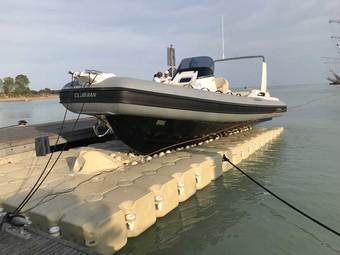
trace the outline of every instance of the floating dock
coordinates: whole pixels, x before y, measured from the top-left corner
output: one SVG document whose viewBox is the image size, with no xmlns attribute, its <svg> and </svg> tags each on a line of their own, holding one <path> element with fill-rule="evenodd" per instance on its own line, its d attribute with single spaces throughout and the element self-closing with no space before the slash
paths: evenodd
<svg viewBox="0 0 340 255">
<path fill-rule="evenodd" d="M 50 146 L 55 145 L 60 129 L 62 121 L 32 125 L 17 126 L 0 129 L 0 160 L 6 156 L 18 154 L 24 152 L 29 152 L 35 149 L 35 138 L 39 136 L 47 136 Z M 74 124 L 75 120 L 66 120 L 57 145 L 60 145 L 66 143 L 87 143 L 91 142 L 93 143 L 113 139 L 113 135 L 110 135 L 105 138 L 97 138 L 91 127 L 96 123 L 96 118 L 92 117 L 87 118 L 80 118 L 74 128 Z"/>
<path fill-rule="evenodd" d="M 219 136 L 198 143 L 148 156 L 135 155 L 123 144 L 119 141 L 111 141 L 89 145 L 85 147 L 73 148 L 63 152 L 56 166 L 41 187 L 25 206 L 22 211 L 32 222 L 31 228 L 51 236 L 57 240 L 65 240 L 74 244 L 90 251 L 101 254 L 111 254 L 125 246 L 129 238 L 138 236 L 155 223 L 158 218 L 165 216 L 171 211 L 233 167 L 222 159 L 225 154 L 233 163 L 238 164 L 276 138 L 283 132 L 283 128 L 253 128 L 247 127 L 234 130 Z M 36 158 L 34 150 L 27 151 L 0 157 L 0 210 L 7 211 L 13 211 L 17 207 L 40 174 L 48 159 L 49 155 Z M 32 235 L 33 240 L 37 236 L 42 239 L 41 235 Z M 40 249 L 46 249 L 44 241 Z M 55 153 L 52 160 L 56 158 L 59 153 Z M 13 252 L 15 255 L 15 246 L 12 245 Z M 9 235 L 4 233 L 0 233 L 0 240 L 2 235 Z"/>
<path fill-rule="evenodd" d="M 4 232 L 0 232 L 0 246 L 1 254 L 20 255 L 28 254 L 41 255 L 49 255 L 53 254 L 64 255 L 95 255 L 96 253 L 88 248 L 82 247 L 78 245 L 68 241 L 60 238 L 56 238 L 45 233 L 32 229 L 27 230 L 31 236 L 28 240 L 14 236 L 8 233 Z"/>
</svg>

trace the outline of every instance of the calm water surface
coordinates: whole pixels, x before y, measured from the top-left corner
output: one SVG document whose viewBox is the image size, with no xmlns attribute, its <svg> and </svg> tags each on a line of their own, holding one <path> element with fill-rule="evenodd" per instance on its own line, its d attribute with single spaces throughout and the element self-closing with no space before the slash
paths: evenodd
<svg viewBox="0 0 340 255">
<path fill-rule="evenodd" d="M 127 246 L 121 250 L 118 254 L 260 254 L 340 254 L 340 238 L 325 230 L 299 215 L 276 200 L 236 171 L 232 170 L 192 197 L 166 216 L 160 219 L 140 237 L 129 239 Z M 281 138 L 271 145 L 265 151 L 257 153 L 240 166 L 269 188 L 280 194 L 289 201 L 327 224 L 340 231 L 340 88 L 321 85 L 275 87 L 271 89 L 271 93 L 288 103 L 289 112 L 284 116 L 262 125 L 265 126 L 285 126 L 285 131 Z M 15 124 L 18 119 L 27 119 L 31 123 L 60 120 L 63 114 L 63 109 L 56 100 L 46 100 L 17 103 L 0 103 L 0 126 Z M 305 105 L 293 108 L 301 104 Z"/>
<path fill-rule="evenodd" d="M 26 102 L 22 101 L 12 102 L 0 102 L 0 128 L 5 126 L 17 124 L 18 120 L 26 120 L 30 124 L 35 124 L 47 122 L 52 122 L 62 120 L 64 115 L 65 109 L 59 102 L 59 99 L 56 98 L 54 99 L 34 100 Z M 72 113 L 68 113 L 68 119 L 76 118 L 78 116 Z"/>
</svg>

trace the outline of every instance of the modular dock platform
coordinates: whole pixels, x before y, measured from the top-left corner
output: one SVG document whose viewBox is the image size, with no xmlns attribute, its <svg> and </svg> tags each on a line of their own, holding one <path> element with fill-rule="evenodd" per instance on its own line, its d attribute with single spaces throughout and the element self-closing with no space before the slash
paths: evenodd
<svg viewBox="0 0 340 255">
<path fill-rule="evenodd" d="M 35 138 L 41 136 L 47 136 L 51 146 L 55 145 L 60 129 L 62 122 L 58 121 L 59 122 L 54 122 L 41 124 L 9 127 L 0 129 L 0 159 L 7 156 L 30 151 L 35 150 Z M 57 145 L 63 144 L 67 142 L 70 143 L 79 143 L 98 142 L 113 139 L 113 135 L 103 138 L 97 138 L 91 127 L 96 123 L 96 118 L 92 117 L 88 118 L 80 118 L 74 128 L 73 126 L 76 120 L 66 120 Z"/>
<path fill-rule="evenodd" d="M 0 232 L 0 248 L 1 254 L 18 255 L 30 254 L 39 255 L 53 254 L 60 255 L 95 255 L 96 253 L 88 248 L 77 245 L 73 243 L 60 238 L 56 238 L 49 235 L 45 233 L 32 229 L 27 230 L 31 234 L 31 238 L 27 240 L 17 237 L 5 232 Z"/>
<path fill-rule="evenodd" d="M 238 164 L 276 138 L 283 132 L 283 128 L 246 128 L 235 129 L 221 136 L 216 136 L 205 141 L 152 155 L 146 156 L 135 155 L 123 144 L 119 141 L 111 141 L 93 144 L 85 147 L 73 148 L 63 152 L 54 169 L 40 188 L 22 210 L 22 214 L 28 217 L 32 222 L 31 228 L 41 233 L 32 235 L 32 242 L 36 243 L 35 250 L 41 254 L 49 254 L 45 241 L 40 241 L 46 235 L 51 235 L 55 246 L 64 245 L 66 250 L 71 247 L 59 241 L 63 240 L 74 245 L 72 252 L 92 252 L 102 254 L 111 254 L 125 246 L 129 238 L 138 236 L 155 223 L 158 218 L 166 216 L 168 213 L 232 168 L 230 164 L 222 160 L 224 156 L 228 157 L 233 163 Z M 0 208 L 5 212 L 11 212 L 17 207 L 34 183 L 50 156 L 36 157 L 34 151 L 27 151 L 16 154 L 7 155 L 0 160 Z M 13 254 L 22 254 L 12 242 L 4 243 L 0 241 L 0 249 L 5 250 Z M 0 231 L 0 239 L 9 238 L 7 233 Z M 57 157 L 58 153 L 54 154 L 52 161 Z M 85 247 L 81 251 L 75 247 Z"/>
</svg>

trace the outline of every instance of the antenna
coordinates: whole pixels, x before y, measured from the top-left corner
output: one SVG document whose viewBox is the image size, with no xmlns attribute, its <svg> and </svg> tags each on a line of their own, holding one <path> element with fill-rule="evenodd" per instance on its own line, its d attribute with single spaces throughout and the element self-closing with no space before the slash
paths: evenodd
<svg viewBox="0 0 340 255">
<path fill-rule="evenodd" d="M 221 37 L 222 41 L 222 59 L 226 58 L 225 57 L 225 53 L 224 55 L 225 52 L 224 47 L 224 17 L 222 14 L 221 21 L 221 35 L 222 39 Z"/>
<path fill-rule="evenodd" d="M 167 48 L 167 65 L 170 66 L 171 70 L 171 77 L 175 76 L 174 75 L 174 71 L 176 63 L 175 58 L 175 49 L 172 44 L 169 45 L 171 46 Z"/>
</svg>

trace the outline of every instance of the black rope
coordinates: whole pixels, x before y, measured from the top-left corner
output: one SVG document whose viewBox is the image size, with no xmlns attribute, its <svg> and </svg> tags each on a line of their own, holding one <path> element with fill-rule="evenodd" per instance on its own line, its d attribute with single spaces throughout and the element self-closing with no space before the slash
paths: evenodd
<svg viewBox="0 0 340 255">
<path fill-rule="evenodd" d="M 68 145 L 68 141 L 66 141 L 63 146 L 57 157 L 43 178 L 42 179 L 43 174 L 42 176 L 41 174 L 41 181 L 37 180 L 37 185 L 35 188 L 33 187 L 30 192 L 26 197 L 26 201 L 23 201 L 21 205 L 17 207 L 16 211 L 14 212 L 17 214 L 19 214 L 24 207 L 33 196 L 38 190 L 43 183 L 52 171 L 60 158 L 62 154 L 65 150 L 67 145 Z M 75 122 L 71 130 L 71 132 L 73 132 L 79 120 L 81 113 L 79 113 Z M 81 110 L 82 112 L 83 107 L 83 105 Z M 45 170 L 48 168 L 46 167 L 44 170 Z"/>
<path fill-rule="evenodd" d="M 332 95 L 328 95 L 312 99 L 303 103 L 290 107 L 289 106 L 289 110 L 296 109 L 298 109 L 307 105 L 313 103 L 317 101 L 321 101 L 321 100 L 330 98 L 335 97 L 338 95 L 336 94 L 330 94 Z"/>
<path fill-rule="evenodd" d="M 249 126 L 253 125 L 257 122 L 255 121 L 247 121 L 249 122 L 245 122 L 244 125 L 240 126 L 240 124 L 238 124 L 225 128 L 218 130 L 211 134 L 205 135 L 201 137 L 186 140 L 167 146 L 163 147 L 145 155 L 144 155 L 145 157 L 150 156 L 157 153 L 162 152 L 168 149 L 172 149 L 177 147 L 181 145 L 188 145 L 188 144 L 193 142 L 202 141 L 207 138 L 215 136 L 223 132 L 225 132 L 233 129 L 236 128 L 244 127 L 248 125 Z"/>
<path fill-rule="evenodd" d="M 177 143 L 169 146 L 164 147 L 146 155 L 143 156 L 145 157 L 163 151 L 176 147 L 180 145 L 187 144 L 191 142 L 200 141 L 208 137 L 212 137 L 213 135 L 214 134 L 210 134 L 199 138 L 196 138 Z M 101 174 L 107 172 L 111 172 L 114 170 L 107 170 L 109 171 L 104 171 L 89 178 L 84 181 L 83 181 L 75 187 L 67 190 L 46 195 L 41 199 L 42 203 L 48 202 L 43 200 L 46 198 L 52 196 L 57 196 L 60 194 L 68 193 L 71 192 L 83 183 L 84 183 Z M 224 131 L 234 129 L 232 128 L 240 127 L 239 125 L 235 125 L 230 127 L 222 129 L 214 133 L 216 134 L 220 133 Z M 26 213 L 41 204 L 39 201 L 38 204 L 37 204 L 26 210 L 22 213 Z M 254 124 L 254 122 L 249 122 L 246 124 L 251 125 L 249 124 Z M 47 177 L 46 175 L 42 181 L 43 182 Z M 55 162 L 51 168 L 53 168 L 56 162 Z M 50 169 L 48 173 L 47 172 L 47 176 L 51 170 L 52 169 Z M 60 154 L 57 158 L 59 159 Z M 31 198 L 34 195 L 32 194 Z"/>
<path fill-rule="evenodd" d="M 60 158 L 65 149 L 68 144 L 68 141 L 65 142 L 62 149 L 58 155 L 56 159 L 49 170 L 44 177 L 42 177 L 46 170 L 50 162 L 54 152 L 56 148 L 57 143 L 59 140 L 61 136 L 61 131 L 64 127 L 64 125 L 66 118 L 67 109 L 66 109 L 63 121 L 60 130 L 58 134 L 57 140 L 52 152 L 46 165 L 43 171 L 36 182 L 32 188 L 21 203 L 19 205 L 14 212 L 15 216 L 16 214 L 17 216 L 24 207 L 37 191 L 52 171 L 54 167 Z M 73 132 L 79 120 L 80 116 L 82 113 L 85 103 L 83 103 L 77 117 L 71 130 L 71 134 Z M 93 81 L 89 80 L 89 88 L 95 80 L 98 74 L 96 74 L 92 80 Z M 85 83 L 84 88 L 86 85 Z M 90 73 L 89 76 L 90 78 Z"/>
<path fill-rule="evenodd" d="M 62 123 L 60 128 L 58 134 L 55 144 L 47 162 L 43 170 L 36 181 L 33 186 L 29 192 L 15 210 L 14 213 L 14 214 L 18 214 L 26 202 L 27 201 L 29 200 L 32 193 L 33 193 L 40 181 L 47 169 L 55 152 L 57 146 L 61 136 L 62 131 L 64 128 L 65 123 L 68 109 L 66 109 L 64 114 Z"/>
<path fill-rule="evenodd" d="M 340 233 L 334 229 L 330 227 L 304 212 L 282 198 L 281 197 L 270 190 L 257 181 L 252 177 L 245 172 L 236 165 L 229 160 L 226 156 L 227 155 L 223 155 L 223 161 L 229 162 L 229 163 L 254 183 L 259 186 L 277 199 L 305 217 L 309 219 L 320 226 L 333 233 L 338 236 L 340 236 Z"/>
<path fill-rule="evenodd" d="M 93 175 L 86 179 L 82 181 L 73 187 L 61 191 L 53 192 L 55 193 L 50 193 L 41 198 L 39 198 L 39 200 L 36 204 L 32 206 L 28 209 L 22 212 L 24 214 L 30 211 L 40 205 L 50 201 L 60 195 L 65 194 L 72 192 L 78 188 L 80 186 L 85 183 L 90 181 L 98 176 L 99 176 L 106 173 L 111 173 L 117 170 L 118 169 L 107 169 L 109 170 L 104 170 L 94 175 Z M 47 200 L 50 196 L 51 198 Z"/>
</svg>

